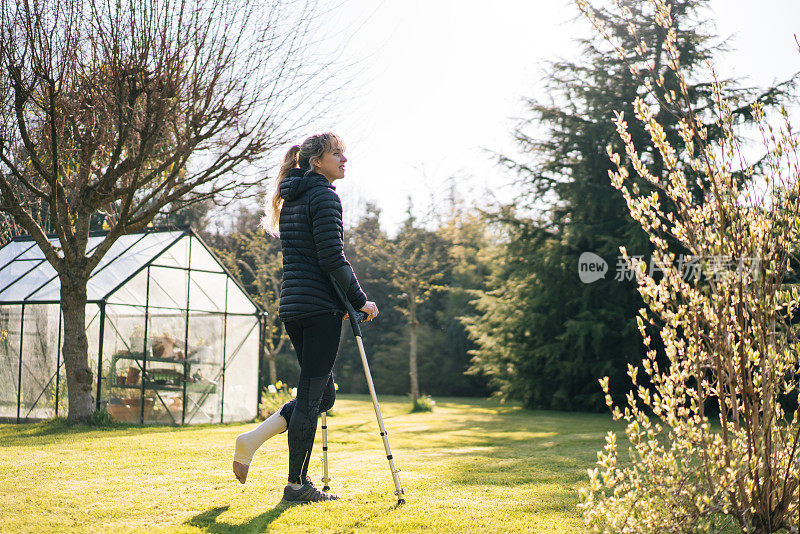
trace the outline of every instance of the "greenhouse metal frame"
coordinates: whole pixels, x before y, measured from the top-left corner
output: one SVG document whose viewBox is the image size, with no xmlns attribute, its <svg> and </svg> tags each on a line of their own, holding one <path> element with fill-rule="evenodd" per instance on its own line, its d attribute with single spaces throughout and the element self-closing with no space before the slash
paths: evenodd
<svg viewBox="0 0 800 534">
<path fill-rule="evenodd" d="M 130 422 L 179 424 L 252 420 L 257 411 L 264 333 L 265 313 L 191 227 L 155 228 L 123 236 L 114 244 L 89 277 L 86 325 L 90 364 L 94 374 L 93 393 L 97 409 L 105 408 L 118 420 Z M 60 351 L 63 331 L 58 277 L 34 241 L 23 236 L 0 247 L 0 418 L 17 422 L 66 415 L 66 390 L 64 364 Z M 100 243 L 106 232 L 95 232 L 89 237 L 89 252 Z"/>
</svg>

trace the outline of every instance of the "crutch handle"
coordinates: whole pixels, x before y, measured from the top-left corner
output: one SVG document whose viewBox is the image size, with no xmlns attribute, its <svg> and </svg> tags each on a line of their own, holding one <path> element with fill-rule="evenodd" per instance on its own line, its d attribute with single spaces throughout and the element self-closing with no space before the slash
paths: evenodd
<svg viewBox="0 0 800 534">
<path fill-rule="evenodd" d="M 347 298 L 337 279 L 333 274 L 330 274 L 330 278 L 334 288 L 339 298 L 346 308 L 354 335 L 358 337 L 362 337 L 362 335 L 359 323 L 364 322 L 368 316 L 367 314 L 361 311 L 356 311 Z"/>
<path fill-rule="evenodd" d="M 362 311 L 358 310 L 359 311 L 355 311 L 355 317 L 358 323 L 362 323 L 366 321 L 368 317 L 368 314 Z"/>
</svg>

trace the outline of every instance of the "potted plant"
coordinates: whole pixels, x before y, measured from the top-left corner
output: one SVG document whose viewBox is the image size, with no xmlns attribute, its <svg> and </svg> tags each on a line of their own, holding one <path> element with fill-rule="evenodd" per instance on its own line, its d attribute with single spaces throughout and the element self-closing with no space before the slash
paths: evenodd
<svg viewBox="0 0 800 534">
<path fill-rule="evenodd" d="M 139 382 L 140 374 L 140 370 L 136 367 L 132 367 L 134 366 L 128 368 L 125 384 L 128 385 L 137 385 Z"/>
<path fill-rule="evenodd" d="M 172 353 L 175 342 L 175 340 L 169 333 L 164 333 L 160 336 L 154 336 L 151 345 L 154 358 L 162 358 L 167 359 L 172 357 Z"/>
</svg>

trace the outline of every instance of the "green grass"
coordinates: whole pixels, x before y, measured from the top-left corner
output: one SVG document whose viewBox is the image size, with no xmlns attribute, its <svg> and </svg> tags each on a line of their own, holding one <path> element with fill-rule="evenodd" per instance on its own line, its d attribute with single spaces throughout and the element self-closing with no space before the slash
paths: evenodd
<svg viewBox="0 0 800 534">
<path fill-rule="evenodd" d="M 433 413 L 409 413 L 409 400 L 399 397 L 382 398 L 381 407 L 408 504 L 398 508 L 369 397 L 344 395 L 337 400 L 335 417 L 329 418 L 330 464 L 333 491 L 342 496 L 342 501 L 288 508 L 279 505 L 286 474 L 286 434 L 279 435 L 266 443 L 256 455 L 246 485 L 240 485 L 230 472 L 233 438 L 255 424 L 212 425 L 197 427 L 126 427 L 98 429 L 55 422 L 20 425 L 0 425 L 0 531 L 5 532 L 351 532 L 527 532 L 583 532 L 583 524 L 576 509 L 578 488 L 586 482 L 586 469 L 592 466 L 611 422 L 609 416 L 530 411 L 485 400 L 439 398 Z M 309 472 L 318 484 L 322 473 L 321 442 L 319 435 Z"/>
</svg>

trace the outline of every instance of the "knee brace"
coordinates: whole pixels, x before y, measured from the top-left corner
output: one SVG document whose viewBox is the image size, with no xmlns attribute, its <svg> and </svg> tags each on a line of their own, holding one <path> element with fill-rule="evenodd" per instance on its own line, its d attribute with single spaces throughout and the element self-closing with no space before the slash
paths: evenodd
<svg viewBox="0 0 800 534">
<path fill-rule="evenodd" d="M 313 415 L 320 413 L 320 408 L 322 404 L 322 399 L 328 385 L 331 375 L 318 377 L 308 378 L 301 376 L 299 382 L 298 393 L 295 408 L 299 410 L 304 414 Z"/>
<path fill-rule="evenodd" d="M 333 377 L 331 377 L 323 393 L 319 410 L 319 413 L 325 412 L 331 409 L 335 402 L 336 395 L 335 386 L 334 382 Z"/>
</svg>

